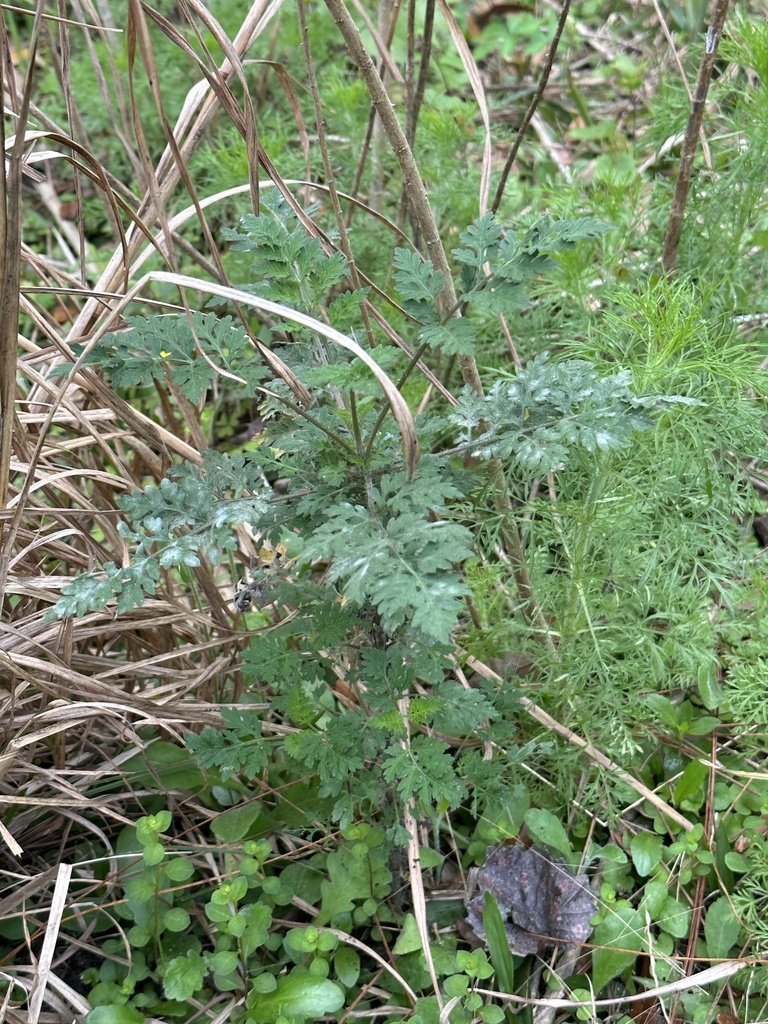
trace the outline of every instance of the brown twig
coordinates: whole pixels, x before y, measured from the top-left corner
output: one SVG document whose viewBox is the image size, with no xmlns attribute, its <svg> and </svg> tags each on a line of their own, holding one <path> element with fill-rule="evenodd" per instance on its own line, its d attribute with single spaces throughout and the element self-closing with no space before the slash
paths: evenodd
<svg viewBox="0 0 768 1024">
<path fill-rule="evenodd" d="M 502 199 L 507 179 L 517 155 L 525 132 L 532 119 L 544 93 L 550 75 L 554 60 L 569 12 L 571 0 L 564 0 L 553 39 L 546 57 L 544 65 L 537 88 L 521 123 L 511 149 L 504 166 L 491 209 L 495 213 L 498 209 Z"/>
<path fill-rule="evenodd" d="M 350 242 L 335 181 L 335 176 L 326 138 L 325 123 L 312 53 L 303 0 L 298 0 L 297 11 L 308 82 L 313 102 L 318 143 L 322 159 L 325 181 L 331 201 L 339 235 L 339 246 L 346 260 L 348 272 L 355 289 L 360 289 L 362 284 Z M 361 304 L 361 312 L 368 342 L 371 348 L 375 347 L 375 336 L 366 304 Z"/>
<path fill-rule="evenodd" d="M 650 789 L 640 780 L 635 778 L 610 759 L 601 751 L 582 737 L 559 722 L 528 698 L 521 695 L 518 699 L 523 710 L 541 724 L 573 745 L 579 748 L 593 761 L 636 792 L 670 820 L 686 831 L 692 831 L 693 824 L 654 791 Z M 479 675 L 496 683 L 503 683 L 503 678 L 486 664 L 471 656 L 467 661 L 467 665 Z"/>
<path fill-rule="evenodd" d="M 30 102 L 40 21 L 40 11 L 42 4 L 38 5 L 29 52 L 27 73 L 17 119 L 15 139 L 9 155 L 7 170 L 5 160 L 0 171 L 0 252 L 3 263 L 2 280 L 0 284 L 0 508 L 6 508 L 10 479 L 10 465 L 14 419 L 14 401 L 16 386 L 16 366 L 18 333 L 21 230 L 22 170 L 25 140 L 25 132 Z M 0 46 L 3 52 L 2 65 L 13 76 L 13 68 L 10 54 L 11 43 L 3 22 L 0 31 Z M 5 106 L 5 92 L 15 93 L 13 77 L 6 84 L 0 73 L 0 96 Z M 5 127 L 3 127 L 0 142 L 5 153 Z"/>
<path fill-rule="evenodd" d="M 714 16 L 707 31 L 706 42 L 700 65 L 683 143 L 678 174 L 663 251 L 662 264 L 665 273 L 669 274 L 675 266 L 686 205 L 692 176 L 693 166 L 708 91 L 717 51 L 729 5 L 729 0 L 715 0 Z"/>
</svg>

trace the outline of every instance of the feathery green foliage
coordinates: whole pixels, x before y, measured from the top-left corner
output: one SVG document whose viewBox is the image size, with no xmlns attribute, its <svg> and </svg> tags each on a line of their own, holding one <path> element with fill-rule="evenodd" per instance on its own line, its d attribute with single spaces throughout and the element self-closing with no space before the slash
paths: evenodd
<svg viewBox="0 0 768 1024">
<path fill-rule="evenodd" d="M 213 265 L 199 258 L 200 224 L 191 218 L 174 235 L 171 265 L 207 278 L 223 268 L 244 294 L 282 304 L 271 318 L 258 302 L 235 313 L 217 299 L 203 312 L 149 316 L 137 293 L 119 330 L 104 337 L 86 360 L 127 401 L 201 449 L 220 415 L 233 449 L 202 451 L 200 465 L 174 464 L 163 478 L 168 452 L 118 428 L 92 486 L 66 493 L 64 527 L 44 557 L 69 579 L 53 612 L 67 656 L 44 664 L 45 647 L 19 660 L 18 672 L 43 679 L 39 712 L 47 723 L 33 735 L 44 756 L 50 717 L 48 673 L 91 698 L 86 672 L 98 673 L 95 691 L 134 679 L 125 667 L 135 661 L 138 725 L 123 719 L 105 770 L 82 784 L 96 798 L 120 799 L 120 832 L 80 835 L 74 814 L 67 827 L 82 873 L 72 877 L 83 888 L 63 927 L 80 936 L 85 919 L 105 958 L 89 970 L 89 1024 L 187 1019 L 225 1012 L 235 1024 L 284 1024 L 356 1012 L 451 1024 L 498 1024 L 514 1015 L 494 988 L 540 997 L 539 961 L 548 960 L 552 985 L 587 1006 L 561 1010 L 561 1019 L 620 1019 L 596 998 L 675 980 L 692 949 L 702 965 L 763 951 L 767 589 L 761 551 L 748 530 L 765 494 L 765 34 L 759 25 L 735 17 L 720 55 L 742 63 L 716 79 L 720 131 L 708 134 L 710 164 L 694 176 L 675 275 L 658 279 L 658 259 L 674 179 L 666 147 L 688 118 L 688 100 L 680 82 L 661 87 L 656 125 L 640 107 L 621 122 L 580 89 L 610 91 L 617 81 L 634 94 L 646 68 L 622 53 L 586 86 L 577 72 L 554 104 L 544 91 L 539 135 L 568 122 L 570 164 L 556 167 L 557 147 L 530 139 L 521 148 L 498 213 L 477 215 L 480 153 L 483 146 L 465 65 L 446 52 L 446 25 L 413 51 L 415 28 L 396 25 L 389 53 L 426 86 L 413 147 L 450 268 L 438 269 L 437 238 L 425 236 L 409 194 L 397 195 L 397 164 L 376 127 L 362 163 L 369 109 L 323 6 L 304 8 L 314 53 L 332 56 L 322 70 L 324 116 L 334 126 L 330 157 L 321 171 L 296 17 L 279 21 L 265 62 L 243 64 L 244 87 L 256 104 L 259 144 L 280 165 L 259 196 L 259 211 L 233 223 L 254 197 L 228 198 L 211 211 L 210 229 L 231 244 Z M 457 872 L 494 863 L 494 848 L 511 840 L 548 848 L 571 872 L 586 870 L 597 907 L 590 950 L 545 942 L 548 922 L 561 939 L 573 909 L 562 864 L 552 877 L 523 873 L 527 945 L 538 954 L 511 959 L 500 914 L 486 921 L 490 955 L 462 948 Z M 522 73 L 550 14 L 509 19 L 469 34 L 474 56 L 496 54 L 480 71 L 478 87 Z M 221 122 L 189 171 L 209 191 L 248 180 L 246 141 Z M 698 984 L 662 1008 L 672 1018 L 707 1024 L 722 1008 L 718 992 Z M 89 440 L 39 450 L 40 464 L 88 470 L 95 460 Z M 32 914 L 0 923 L 2 970 L 10 973 Z M 729 1009 L 762 1020 L 740 993 L 768 987 L 759 964 L 737 976 Z M 12 828 L 39 827 L 51 802 L 12 807 Z M 20 531 L 26 560 L 45 549 L 49 519 Z M 329 166 L 356 200 L 340 197 L 347 233 L 331 217 Z M 490 133 L 498 156 L 511 135 L 490 89 Z M 409 407 L 397 421 L 371 363 L 386 373 Z M 14 613 L 34 594 L 35 578 L 12 578 L 7 607 Z M 81 546 L 71 539 L 70 495 L 87 498 Z M 41 645 L 35 616 L 7 631 L 8 642 Z M 116 530 L 109 478 L 132 469 Z M 177 300 L 168 274 L 147 280 L 153 301 Z M 322 325 L 342 331 L 370 363 L 329 342 Z M 92 371 L 73 382 L 85 413 L 94 393 Z M 283 196 L 285 174 L 316 184 L 292 184 L 304 217 Z M 218 53 L 213 21 L 192 45 Z M 31 353 L 19 376 L 35 373 L 48 354 Z M 578 16 L 603 22 L 605 9 L 588 2 Z M 210 8 L 224 24 L 235 18 L 226 0 Z M 38 393 L 21 407 L 31 425 L 40 406 Z M 31 505 L 54 492 L 34 478 Z M 410 76 L 403 91 L 409 113 L 418 90 Z M 400 82 L 386 79 L 399 117 Z M 290 318 L 292 309 L 313 318 L 315 329 Z M 583 28 L 568 23 L 565 36 L 577 44 Z M 163 143 L 156 124 L 148 133 L 153 152 Z M 126 735 L 139 752 L 121 761 Z"/>
</svg>

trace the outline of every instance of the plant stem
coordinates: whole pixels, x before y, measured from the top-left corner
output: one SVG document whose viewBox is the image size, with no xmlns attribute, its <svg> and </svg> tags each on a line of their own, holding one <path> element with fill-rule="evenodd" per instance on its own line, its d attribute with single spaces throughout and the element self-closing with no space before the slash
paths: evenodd
<svg viewBox="0 0 768 1024">
<path fill-rule="evenodd" d="M 357 454 L 352 446 L 339 435 L 329 429 L 310 413 L 281 396 L 265 388 L 260 388 L 259 390 L 280 402 L 299 416 L 305 419 L 331 439 L 345 449 L 348 454 L 356 459 Z"/>
<path fill-rule="evenodd" d="M 434 266 L 443 272 L 444 288 L 438 300 L 442 313 L 455 307 L 457 301 L 451 272 L 424 184 L 410 146 L 396 115 L 393 105 L 373 62 L 362 41 L 358 28 L 341 0 L 325 0 L 327 7 L 343 36 L 349 52 L 363 79 L 403 175 L 403 188 L 407 192 L 415 221 L 424 240 L 427 252 Z M 464 355 L 459 357 L 464 382 L 470 385 L 477 394 L 484 393 L 474 356 Z"/>
<path fill-rule="evenodd" d="M 315 122 L 323 165 L 325 180 L 333 208 L 339 236 L 339 246 L 345 257 L 352 282 L 356 290 L 362 286 L 352 250 L 335 183 L 335 177 L 326 139 L 325 124 L 312 54 L 303 0 L 298 0 L 297 5 L 298 19 L 305 58 L 305 66 L 315 112 Z M 362 303 L 361 312 L 370 348 L 375 347 L 375 338 L 366 306 Z"/>
<path fill-rule="evenodd" d="M 676 260 L 699 134 L 703 118 L 704 108 L 719 43 L 729 5 L 729 0 L 716 0 L 713 19 L 707 32 L 705 49 L 700 64 L 682 149 L 678 174 L 663 251 L 662 264 L 665 273 L 669 274 L 674 267 Z"/>
<path fill-rule="evenodd" d="M 389 406 L 384 404 L 371 431 L 365 450 L 365 459 L 369 460 L 375 438 L 385 418 L 389 411 Z M 418 364 L 427 346 L 425 342 L 416 350 L 396 386 L 398 390 L 401 390 L 411 372 Z"/>
<path fill-rule="evenodd" d="M 553 39 L 548 52 L 537 88 L 521 123 L 511 149 L 504 166 L 491 209 L 494 213 L 498 210 L 504 191 L 507 179 L 516 157 L 525 132 L 533 117 L 545 90 L 569 11 L 571 0 L 564 0 L 560 15 Z"/>
</svg>

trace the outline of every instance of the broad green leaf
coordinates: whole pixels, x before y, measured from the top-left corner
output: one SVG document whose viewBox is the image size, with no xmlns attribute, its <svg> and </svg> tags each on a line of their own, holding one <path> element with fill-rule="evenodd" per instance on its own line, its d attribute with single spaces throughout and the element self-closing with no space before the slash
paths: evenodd
<svg viewBox="0 0 768 1024">
<path fill-rule="evenodd" d="M 639 908 L 641 913 L 647 913 L 653 921 L 656 921 L 661 913 L 668 895 L 667 886 L 665 882 L 661 881 L 650 881 L 646 885 L 643 891 L 643 896 Z"/>
<path fill-rule="evenodd" d="M 445 859 L 445 857 L 429 847 L 420 847 L 420 861 L 422 869 L 428 869 L 441 866 Z"/>
<path fill-rule="evenodd" d="M 677 732 L 679 721 L 678 711 L 674 704 L 667 698 L 660 694 L 651 694 L 646 698 L 646 702 L 656 713 L 662 722 L 675 732 Z"/>
<path fill-rule="evenodd" d="M 614 844 L 608 844 L 600 850 L 600 858 L 604 861 L 613 864 L 618 864 L 623 865 L 627 863 L 627 858 L 625 853 L 621 848 Z"/>
<path fill-rule="evenodd" d="M 687 735 L 698 736 L 708 735 L 722 724 L 720 719 L 710 716 L 705 716 L 696 719 L 690 724 L 686 730 Z"/>
<path fill-rule="evenodd" d="M 593 967 L 592 979 L 595 993 L 599 993 L 609 981 L 616 977 L 635 962 L 636 956 L 643 948 L 645 940 L 643 917 L 627 903 L 610 910 L 605 919 L 596 926 L 592 939 L 594 946 L 592 955 Z"/>
<path fill-rule="evenodd" d="M 572 855 L 571 845 L 559 818 L 547 810 L 532 808 L 526 812 L 525 823 L 533 839 L 537 842 L 545 844 L 568 858 Z"/>
<path fill-rule="evenodd" d="M 345 999 L 344 990 L 333 982 L 306 974 L 294 974 L 278 979 L 277 988 L 272 992 L 259 994 L 253 1005 L 249 1007 L 249 1015 L 256 1024 L 272 1024 L 282 1015 L 294 1020 L 318 1019 L 328 1014 L 334 1014 L 343 1007 Z"/>
<path fill-rule="evenodd" d="M 144 1024 L 146 1016 L 133 1006 L 112 1004 L 96 1007 L 87 1014 L 84 1019 L 84 1024 Z"/>
<path fill-rule="evenodd" d="M 191 951 L 185 956 L 175 957 L 169 962 L 163 976 L 163 989 L 167 998 L 183 1001 L 188 1001 L 201 989 L 207 970 L 204 960 L 198 953 Z"/>
<path fill-rule="evenodd" d="M 718 667 L 714 660 L 700 666 L 697 675 L 697 689 L 706 709 L 712 711 L 717 710 L 723 700 L 723 691 L 718 678 Z"/>
<path fill-rule="evenodd" d="M 334 972 L 339 981 L 348 989 L 352 989 L 357 983 L 360 974 L 361 964 L 359 955 L 354 949 L 343 945 L 335 952 L 333 960 Z"/>
<path fill-rule="evenodd" d="M 163 789 L 190 789 L 198 792 L 204 788 L 205 780 L 201 771 L 194 763 L 185 749 L 167 741 L 157 740 L 149 745 L 143 752 L 132 757 L 123 765 L 123 770 L 132 773 L 131 784 L 136 787 L 145 785 L 154 789 L 159 781 Z M 147 769 L 147 764 L 152 765 L 151 769 Z"/>
<path fill-rule="evenodd" d="M 686 938 L 689 932 L 691 913 L 690 907 L 669 895 L 663 905 L 657 920 L 659 927 L 668 934 L 676 938 Z"/>
<path fill-rule="evenodd" d="M 701 761 L 697 759 L 692 761 L 687 765 L 675 787 L 674 794 L 675 803 L 679 804 L 696 794 L 708 776 L 709 768 Z"/>
<path fill-rule="evenodd" d="M 721 896 L 708 907 L 704 925 L 704 931 L 708 956 L 712 958 L 723 958 L 727 957 L 738 938 L 741 931 L 741 926 L 735 915 L 730 902 L 725 896 Z"/>
<path fill-rule="evenodd" d="M 663 837 L 652 833 L 640 832 L 632 838 L 630 845 L 632 860 L 636 870 L 642 876 L 647 876 L 653 873 L 660 861 L 663 845 Z"/>
<path fill-rule="evenodd" d="M 733 871 L 739 873 L 746 873 L 750 871 L 752 866 L 750 860 L 743 854 L 732 851 L 725 854 L 724 860 L 727 866 Z"/>
<path fill-rule="evenodd" d="M 252 825 L 262 812 L 260 802 L 254 801 L 228 810 L 223 812 L 213 819 L 211 823 L 211 830 L 219 841 L 226 844 L 232 844 L 240 842 L 248 833 Z"/>
<path fill-rule="evenodd" d="M 407 913 L 403 921 L 400 932 L 394 946 L 393 951 L 395 955 L 403 955 L 409 953 L 416 952 L 422 949 L 422 943 L 415 917 L 412 913 Z"/>
</svg>

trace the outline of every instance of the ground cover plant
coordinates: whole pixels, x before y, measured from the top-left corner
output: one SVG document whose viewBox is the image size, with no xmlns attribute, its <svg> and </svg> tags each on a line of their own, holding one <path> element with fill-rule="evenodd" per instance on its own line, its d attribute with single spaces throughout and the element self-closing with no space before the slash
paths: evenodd
<svg viewBox="0 0 768 1024">
<path fill-rule="evenodd" d="M 755 1024 L 766 1019 L 766 814 L 765 317 L 768 31 L 753 9 L 604 5 L 341 4 L 148 4 L 5 11 L 3 44 L 6 99 L 0 393 L 0 698 L 2 702 L 0 985 L 4 1020 L 127 1024 L 160 1021 L 294 1022 L 356 1018 L 424 1022 L 682 1021 Z"/>
</svg>

